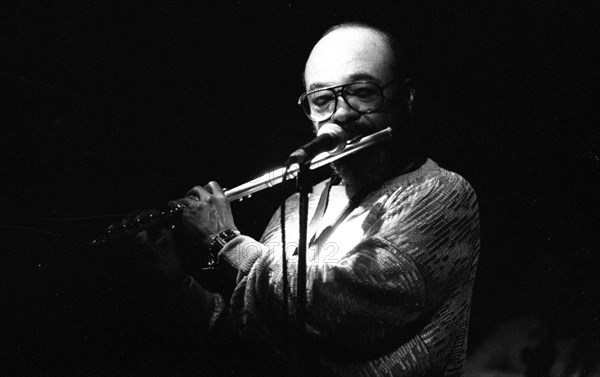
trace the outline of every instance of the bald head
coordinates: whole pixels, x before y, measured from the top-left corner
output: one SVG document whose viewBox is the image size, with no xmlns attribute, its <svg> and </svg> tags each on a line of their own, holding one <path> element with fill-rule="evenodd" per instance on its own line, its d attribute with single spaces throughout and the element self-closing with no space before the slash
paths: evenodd
<svg viewBox="0 0 600 377">
<path fill-rule="evenodd" d="M 343 24 L 334 27 L 325 33 L 313 49 L 306 63 L 304 79 L 308 90 L 318 87 L 320 83 L 329 84 L 343 84 L 345 79 L 352 81 L 363 79 L 375 79 L 381 83 L 385 83 L 394 78 L 396 67 L 396 58 L 392 39 L 388 34 L 367 25 L 357 24 Z"/>
</svg>

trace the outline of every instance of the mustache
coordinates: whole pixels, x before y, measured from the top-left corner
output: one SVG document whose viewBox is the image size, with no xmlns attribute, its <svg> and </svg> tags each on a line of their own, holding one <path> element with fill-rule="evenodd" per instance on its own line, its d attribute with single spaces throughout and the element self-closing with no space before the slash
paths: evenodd
<svg viewBox="0 0 600 377">
<path fill-rule="evenodd" d="M 377 132 L 377 128 L 371 125 L 360 124 L 354 123 L 348 124 L 340 125 L 345 132 L 351 135 L 350 139 L 353 137 L 366 136 Z"/>
</svg>

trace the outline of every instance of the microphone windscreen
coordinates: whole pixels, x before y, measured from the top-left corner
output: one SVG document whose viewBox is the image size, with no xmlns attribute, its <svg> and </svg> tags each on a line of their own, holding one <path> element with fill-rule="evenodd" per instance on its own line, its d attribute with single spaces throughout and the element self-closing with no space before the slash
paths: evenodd
<svg viewBox="0 0 600 377">
<path fill-rule="evenodd" d="M 333 137 L 335 141 L 336 147 L 329 152 L 334 153 L 339 152 L 345 148 L 347 139 L 349 135 L 342 129 L 342 127 L 334 123 L 327 123 L 320 127 L 317 133 L 317 136 L 320 136 L 324 134 L 328 134 Z"/>
</svg>

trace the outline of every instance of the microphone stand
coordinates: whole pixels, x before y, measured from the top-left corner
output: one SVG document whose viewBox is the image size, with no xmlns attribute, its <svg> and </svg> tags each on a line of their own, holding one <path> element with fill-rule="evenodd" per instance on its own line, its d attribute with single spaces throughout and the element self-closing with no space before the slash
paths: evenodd
<svg viewBox="0 0 600 377">
<path fill-rule="evenodd" d="M 304 337 L 306 314 L 306 302 L 307 296 L 306 285 L 307 261 L 306 257 L 307 251 L 307 235 L 308 213 L 309 195 L 312 191 L 312 184 L 310 174 L 310 164 L 305 163 L 300 166 L 297 179 L 297 190 L 299 194 L 299 232 L 297 286 L 297 326 L 296 330 L 301 341 Z"/>
<path fill-rule="evenodd" d="M 298 204 L 299 218 L 299 235 L 297 253 L 298 260 L 297 265 L 296 298 L 296 319 L 293 326 L 288 328 L 296 341 L 289 342 L 292 338 L 287 337 L 289 354 L 291 364 L 288 370 L 290 377 L 299 377 L 307 375 L 303 372 L 307 366 L 303 365 L 306 361 L 303 356 L 303 351 L 306 347 L 307 337 L 306 331 L 307 303 L 307 241 L 308 219 L 309 195 L 312 191 L 312 182 L 310 171 L 310 162 L 299 165 L 297 170 L 296 181 L 296 190 L 299 194 Z"/>
</svg>

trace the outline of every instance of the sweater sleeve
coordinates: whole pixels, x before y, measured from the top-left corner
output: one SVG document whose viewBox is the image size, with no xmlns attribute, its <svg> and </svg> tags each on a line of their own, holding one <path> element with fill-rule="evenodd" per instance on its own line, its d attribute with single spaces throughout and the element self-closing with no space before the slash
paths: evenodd
<svg viewBox="0 0 600 377">
<path fill-rule="evenodd" d="M 373 219 L 364 230 L 364 237 L 350 250 L 344 250 L 340 259 L 329 263 L 307 263 L 307 332 L 330 359 L 352 360 L 377 357 L 415 341 L 427 354 L 435 347 L 441 347 L 436 354 L 440 358 L 448 358 L 457 338 L 465 325 L 479 247 L 478 211 L 475 194 L 467 182 L 456 174 L 444 171 L 386 194 L 382 204 L 370 214 Z M 225 247 L 220 256 L 238 272 L 238 285 L 232 299 L 232 310 L 237 320 L 243 325 L 258 324 L 274 332 L 278 331 L 274 326 L 281 323 L 283 295 L 280 248 L 265 245 L 247 237 L 239 237 Z M 288 262 L 290 309 L 290 321 L 295 320 L 295 312 L 297 256 L 289 255 Z"/>
</svg>

